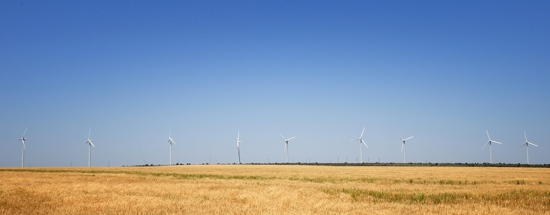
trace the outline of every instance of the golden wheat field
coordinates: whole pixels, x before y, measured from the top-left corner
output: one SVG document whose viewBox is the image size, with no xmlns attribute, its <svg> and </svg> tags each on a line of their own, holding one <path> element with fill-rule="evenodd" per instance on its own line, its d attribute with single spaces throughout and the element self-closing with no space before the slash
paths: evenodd
<svg viewBox="0 0 550 215">
<path fill-rule="evenodd" d="M 0 214 L 6 214 L 550 214 L 550 169 L 542 168 L 441 167 L 365 167 L 245 165 L 190 165 L 186 166 L 138 167 L 58 168 L 0 168 Z"/>
</svg>

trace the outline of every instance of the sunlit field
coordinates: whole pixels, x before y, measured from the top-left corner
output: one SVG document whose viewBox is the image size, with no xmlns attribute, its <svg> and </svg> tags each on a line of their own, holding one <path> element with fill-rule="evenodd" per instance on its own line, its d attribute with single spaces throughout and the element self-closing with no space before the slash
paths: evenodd
<svg viewBox="0 0 550 215">
<path fill-rule="evenodd" d="M 60 168 L 0 168 L 0 214 L 189 214 L 550 214 L 550 168 L 442 167 L 366 167 L 302 166 L 226 165 L 190 165 L 186 166 L 142 167 Z"/>
</svg>

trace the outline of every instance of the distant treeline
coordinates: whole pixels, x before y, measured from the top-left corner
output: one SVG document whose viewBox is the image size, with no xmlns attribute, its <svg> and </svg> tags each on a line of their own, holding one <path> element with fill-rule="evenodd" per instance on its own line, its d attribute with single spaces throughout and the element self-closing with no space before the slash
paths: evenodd
<svg viewBox="0 0 550 215">
<path fill-rule="evenodd" d="M 369 163 L 346 163 L 348 162 L 340 163 L 319 163 L 315 162 L 305 163 L 298 162 L 294 163 L 244 163 L 239 165 L 299 165 L 322 166 L 414 166 L 435 167 L 440 166 L 447 167 L 445 166 L 454 167 L 520 167 L 543 168 L 550 168 L 550 164 L 523 164 L 519 163 L 515 164 L 511 163 L 496 163 L 492 164 L 488 163 L 381 163 L 377 162 Z M 169 165 L 157 164 L 159 165 L 149 164 L 142 165 L 130 165 L 125 167 L 142 167 L 165 166 Z M 198 164 L 184 163 L 176 163 L 175 165 L 211 165 L 211 163 L 202 163 Z M 238 165 L 240 164 L 234 163 L 217 163 L 217 165 Z"/>
</svg>

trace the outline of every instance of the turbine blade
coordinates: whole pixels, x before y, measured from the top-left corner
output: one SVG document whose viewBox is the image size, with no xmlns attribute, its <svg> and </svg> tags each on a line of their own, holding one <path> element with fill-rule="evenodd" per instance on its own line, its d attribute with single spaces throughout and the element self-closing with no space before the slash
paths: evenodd
<svg viewBox="0 0 550 215">
<path fill-rule="evenodd" d="M 295 138 L 296 137 L 292 137 L 288 139 L 285 141 L 289 141 Z"/>
<path fill-rule="evenodd" d="M 238 134 L 237 141 L 239 141 L 240 135 L 240 130 L 238 130 Z"/>
<path fill-rule="evenodd" d="M 399 135 L 397 136 L 400 137 L 401 141 L 404 141 L 402 137 Z"/>
<path fill-rule="evenodd" d="M 364 127 L 361 134 L 360 138 L 362 138 L 364 133 L 365 127 Z"/>
<path fill-rule="evenodd" d="M 536 147 L 537 147 L 539 146 L 535 144 L 530 142 L 527 142 L 527 143 Z"/>
<path fill-rule="evenodd" d="M 402 140 L 405 141 L 413 138 L 415 136 L 410 136 L 412 137 L 409 137 L 405 139 Z"/>
<path fill-rule="evenodd" d="M 280 134 L 282 138 L 286 141 L 287 139 L 281 134 Z"/>
<path fill-rule="evenodd" d="M 88 139 L 90 139 L 91 131 L 91 127 L 89 130 L 89 135 Z"/>
<path fill-rule="evenodd" d="M 522 145 L 518 148 L 522 148 L 522 147 L 527 145 L 527 143 L 525 143 L 521 144 Z"/>
<path fill-rule="evenodd" d="M 365 141 L 361 139 L 360 142 L 361 140 L 361 144 L 362 142 L 368 149 L 368 145 L 365 143 Z"/>
<path fill-rule="evenodd" d="M 525 141 L 528 142 L 526 135 L 526 132 L 524 130 Z"/>
<path fill-rule="evenodd" d="M 490 136 L 489 135 L 488 130 L 486 130 L 487 135 L 489 140 L 491 140 Z"/>
<path fill-rule="evenodd" d="M 492 142 L 499 144 L 503 144 L 497 141 L 492 140 Z"/>
<path fill-rule="evenodd" d="M 96 147 L 95 146 L 91 141 L 90 144 L 92 147 Z"/>
<path fill-rule="evenodd" d="M 23 134 L 23 138 L 25 136 L 27 129 L 27 127 L 26 127 Z"/>
</svg>

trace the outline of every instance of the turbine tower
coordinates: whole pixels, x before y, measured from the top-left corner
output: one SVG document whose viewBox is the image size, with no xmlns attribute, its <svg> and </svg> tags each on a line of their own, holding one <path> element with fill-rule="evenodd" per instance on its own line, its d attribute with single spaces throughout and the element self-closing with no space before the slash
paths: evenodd
<svg viewBox="0 0 550 215">
<path fill-rule="evenodd" d="M 363 163 L 362 149 L 362 145 L 360 144 L 364 144 L 368 149 L 368 147 L 364 140 L 362 139 L 365 128 L 366 127 L 364 127 L 362 132 L 359 138 L 355 139 L 349 141 L 352 141 L 359 140 L 360 154 L 360 162 Z"/>
<path fill-rule="evenodd" d="M 280 134 L 283 139 L 284 139 L 285 143 L 286 160 L 286 163 L 288 163 L 288 145 L 289 141 L 295 138 L 296 137 L 292 137 L 287 139 L 281 134 Z"/>
<path fill-rule="evenodd" d="M 22 144 L 22 162 L 21 167 L 24 167 L 24 151 L 26 150 L 25 145 L 26 138 L 25 137 L 26 132 L 27 128 L 26 127 L 23 135 L 22 138 L 18 139 L 21 140 Z"/>
<path fill-rule="evenodd" d="M 169 128 L 169 135 L 167 144 L 171 145 L 170 146 L 170 165 L 172 165 L 172 144 L 176 143 L 175 142 L 173 138 L 171 138 L 171 128 Z"/>
<path fill-rule="evenodd" d="M 239 138 L 240 136 L 240 131 L 238 131 L 237 143 L 238 155 L 238 160 L 239 164 L 241 164 L 240 153 L 240 144 L 241 142 Z"/>
<path fill-rule="evenodd" d="M 89 145 L 89 158 L 88 167 L 92 166 L 91 165 L 91 149 L 92 145 L 94 148 L 95 146 L 90 138 L 91 132 L 91 127 L 89 131 L 89 136 L 87 140 L 84 145 L 87 145 L 85 144 Z"/>
<path fill-rule="evenodd" d="M 503 144 L 497 141 L 491 140 L 491 139 L 487 130 L 486 131 L 488 137 L 488 141 L 484 146 L 482 149 L 484 149 L 488 144 L 490 148 L 490 162 L 492 165 L 492 143 Z"/>
<path fill-rule="evenodd" d="M 401 136 L 399 136 L 402 142 L 402 147 L 401 151 L 404 153 L 404 163 L 406 163 L 406 141 L 413 138 L 413 136 L 403 139 Z"/>
<path fill-rule="evenodd" d="M 526 136 L 526 132 L 524 131 L 525 140 L 525 144 L 524 142 L 520 147 L 520 148 L 524 146 L 526 147 L 527 151 L 527 163 L 529 166 L 529 160 L 528 147 L 529 145 L 533 145 L 533 146 L 537 147 L 539 146 L 535 144 L 528 141 Z"/>
</svg>

